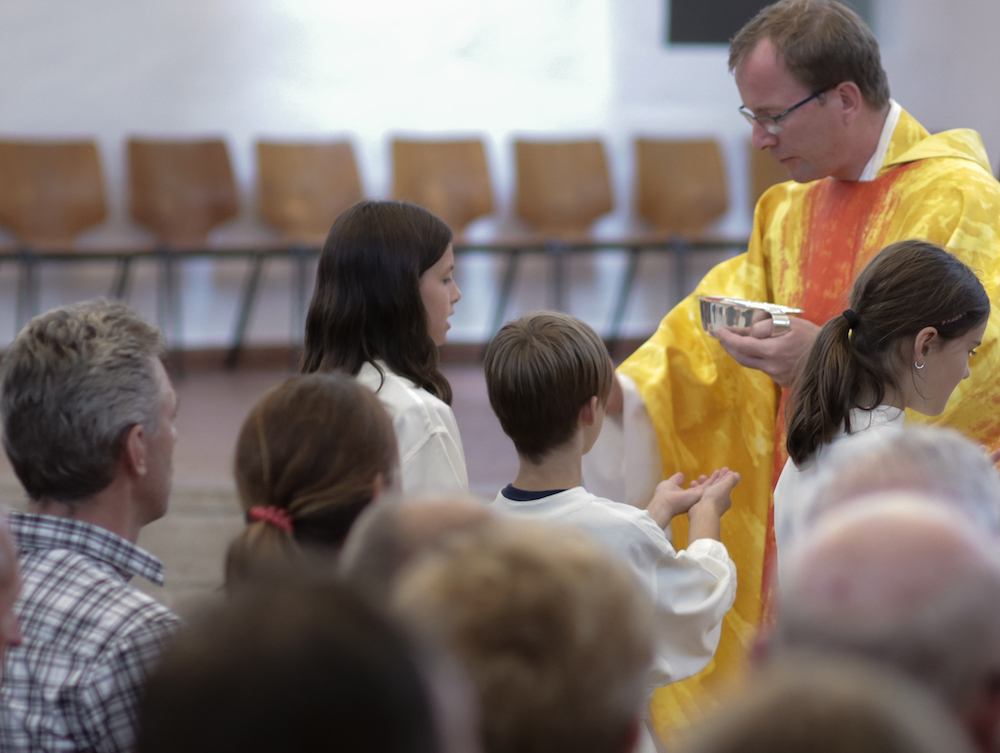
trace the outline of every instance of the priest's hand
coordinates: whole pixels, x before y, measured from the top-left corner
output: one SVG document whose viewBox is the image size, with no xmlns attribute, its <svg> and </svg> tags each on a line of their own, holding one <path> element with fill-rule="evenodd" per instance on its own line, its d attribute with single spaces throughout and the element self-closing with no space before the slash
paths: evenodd
<svg viewBox="0 0 1000 753">
<path fill-rule="evenodd" d="M 790 331 L 777 337 L 770 337 L 773 322 L 769 319 L 754 324 L 748 328 L 723 327 L 718 331 L 718 338 L 723 349 L 741 365 L 763 371 L 782 387 L 789 387 L 797 374 L 800 361 L 809 350 L 819 330 L 817 325 L 803 318 L 790 317 Z"/>
</svg>

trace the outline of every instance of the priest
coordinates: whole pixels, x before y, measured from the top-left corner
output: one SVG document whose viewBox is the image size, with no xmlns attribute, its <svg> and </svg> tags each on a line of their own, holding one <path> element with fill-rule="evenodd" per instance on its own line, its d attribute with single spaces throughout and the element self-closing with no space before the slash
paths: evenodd
<svg viewBox="0 0 1000 753">
<path fill-rule="evenodd" d="M 1000 356 L 996 299 L 1000 290 L 1000 187 L 993 175 L 979 134 L 963 128 L 932 135 L 891 98 L 876 39 L 857 15 L 839 3 L 817 0 L 783 0 L 762 10 L 733 38 L 729 61 L 743 104 L 739 110 L 751 125 L 754 148 L 767 150 L 788 168 L 792 181 L 771 188 L 759 199 L 748 251 L 713 268 L 690 296 L 666 315 L 655 335 L 621 365 L 604 432 L 584 470 L 588 490 L 623 501 L 639 502 L 662 475 L 682 471 L 690 478 L 724 465 L 742 473 L 731 510 L 723 519 L 722 538 L 738 568 L 738 600 L 726 619 L 717 655 L 707 669 L 693 678 L 657 691 L 652 714 L 663 737 L 700 715 L 712 704 L 713 691 L 739 674 L 758 627 L 770 619 L 770 570 L 773 566 L 772 487 L 785 461 L 783 408 L 799 362 L 822 324 L 843 311 L 853 278 L 882 247 L 907 238 L 922 238 L 943 246 L 977 271 L 994 305 L 983 342 L 972 363 L 972 376 L 960 384 L 943 415 L 931 419 L 908 412 L 906 420 L 951 425 L 991 449 L 1000 443 Z M 805 310 L 787 333 L 772 337 L 768 327 L 756 325 L 752 331 L 725 331 L 715 341 L 701 330 L 698 293 L 773 302 Z M 687 528 L 681 520 L 672 531 L 677 549 L 687 545 Z"/>
</svg>

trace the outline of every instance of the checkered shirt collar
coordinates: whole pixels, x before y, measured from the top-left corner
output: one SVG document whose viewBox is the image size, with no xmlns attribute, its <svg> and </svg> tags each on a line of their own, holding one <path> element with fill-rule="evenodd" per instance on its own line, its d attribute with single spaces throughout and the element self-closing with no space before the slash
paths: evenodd
<svg viewBox="0 0 1000 753">
<path fill-rule="evenodd" d="M 138 576 L 162 587 L 164 580 L 164 567 L 157 558 L 125 539 L 103 528 L 84 522 L 51 516 L 11 511 L 8 516 L 8 522 L 19 553 L 35 550 L 68 549 L 85 555 L 114 567 L 127 582 L 132 576 Z"/>
</svg>

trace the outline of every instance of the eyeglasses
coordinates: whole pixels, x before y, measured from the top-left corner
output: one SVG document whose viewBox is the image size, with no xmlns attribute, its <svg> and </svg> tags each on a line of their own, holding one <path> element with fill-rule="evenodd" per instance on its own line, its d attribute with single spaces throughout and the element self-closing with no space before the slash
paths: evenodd
<svg viewBox="0 0 1000 753">
<path fill-rule="evenodd" d="M 825 93 L 826 89 L 814 93 L 805 99 L 797 103 L 775 116 L 760 115 L 756 115 L 749 109 L 745 105 L 741 105 L 738 110 L 747 120 L 752 126 L 754 122 L 759 123 L 767 132 L 773 135 L 777 135 L 781 133 L 783 127 L 777 122 L 781 119 L 785 117 L 798 108 Z"/>
</svg>

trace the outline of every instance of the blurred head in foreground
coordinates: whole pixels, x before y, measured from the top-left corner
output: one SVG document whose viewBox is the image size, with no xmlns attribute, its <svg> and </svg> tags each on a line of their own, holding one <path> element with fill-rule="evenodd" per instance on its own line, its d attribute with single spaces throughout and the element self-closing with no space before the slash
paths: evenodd
<svg viewBox="0 0 1000 753">
<path fill-rule="evenodd" d="M 401 575 L 394 596 L 394 606 L 402 616 L 427 633 L 439 636 L 466 667 L 481 698 L 484 746 L 488 753 L 592 752 L 621 753 L 634 745 L 641 707 L 646 697 L 646 676 L 652 656 L 651 607 L 627 570 L 578 532 L 519 521 L 498 521 L 491 525 L 455 534 Z"/>
<path fill-rule="evenodd" d="M 880 492 L 907 491 L 929 496 L 950 505 L 983 532 L 1000 538 L 1000 477 L 981 447 L 954 429 L 934 426 L 905 425 L 901 430 L 889 433 L 862 432 L 829 446 L 824 470 L 815 480 L 814 495 L 805 505 L 803 526 L 808 527 L 825 512 L 865 496 Z"/>
<path fill-rule="evenodd" d="M 353 528 L 344 546 L 339 564 L 341 573 L 370 597 L 381 603 L 388 603 L 395 579 L 406 566 L 424 554 L 437 548 L 453 534 L 487 525 L 498 519 L 484 505 L 466 498 L 439 497 L 400 501 L 390 499 L 382 500 L 366 509 Z"/>
<path fill-rule="evenodd" d="M 774 646 L 854 655 L 888 665 L 920 681 L 952 709 L 981 749 L 993 750 L 1000 716 L 1000 565 L 993 540 L 977 531 L 952 507 L 904 492 L 869 497 L 826 514 L 792 554 L 789 580 L 782 582 L 781 605 Z"/>
<path fill-rule="evenodd" d="M 398 469 L 396 442 L 391 420 L 375 394 L 345 374 L 320 373 L 292 378 L 265 394 L 250 411 L 237 438 L 234 474 L 247 525 L 229 547 L 226 564 L 227 585 L 250 576 L 257 569 L 293 564 L 308 552 L 338 552 L 357 515 L 385 489 L 395 485 Z"/>
<path fill-rule="evenodd" d="M 802 655 L 777 661 L 752 678 L 752 687 L 723 707 L 721 711 L 701 723 L 679 753 L 941 753 L 973 753 L 965 734 L 949 712 L 924 689 L 896 673 L 861 662 Z"/>
<path fill-rule="evenodd" d="M 266 753 L 347 750 L 393 753 L 429 753 L 438 750 L 430 696 L 409 641 L 383 615 L 345 586 L 302 579 L 272 580 L 236 592 L 181 633 L 150 680 L 140 713 L 138 749 L 144 753 L 175 753 Z"/>
</svg>

